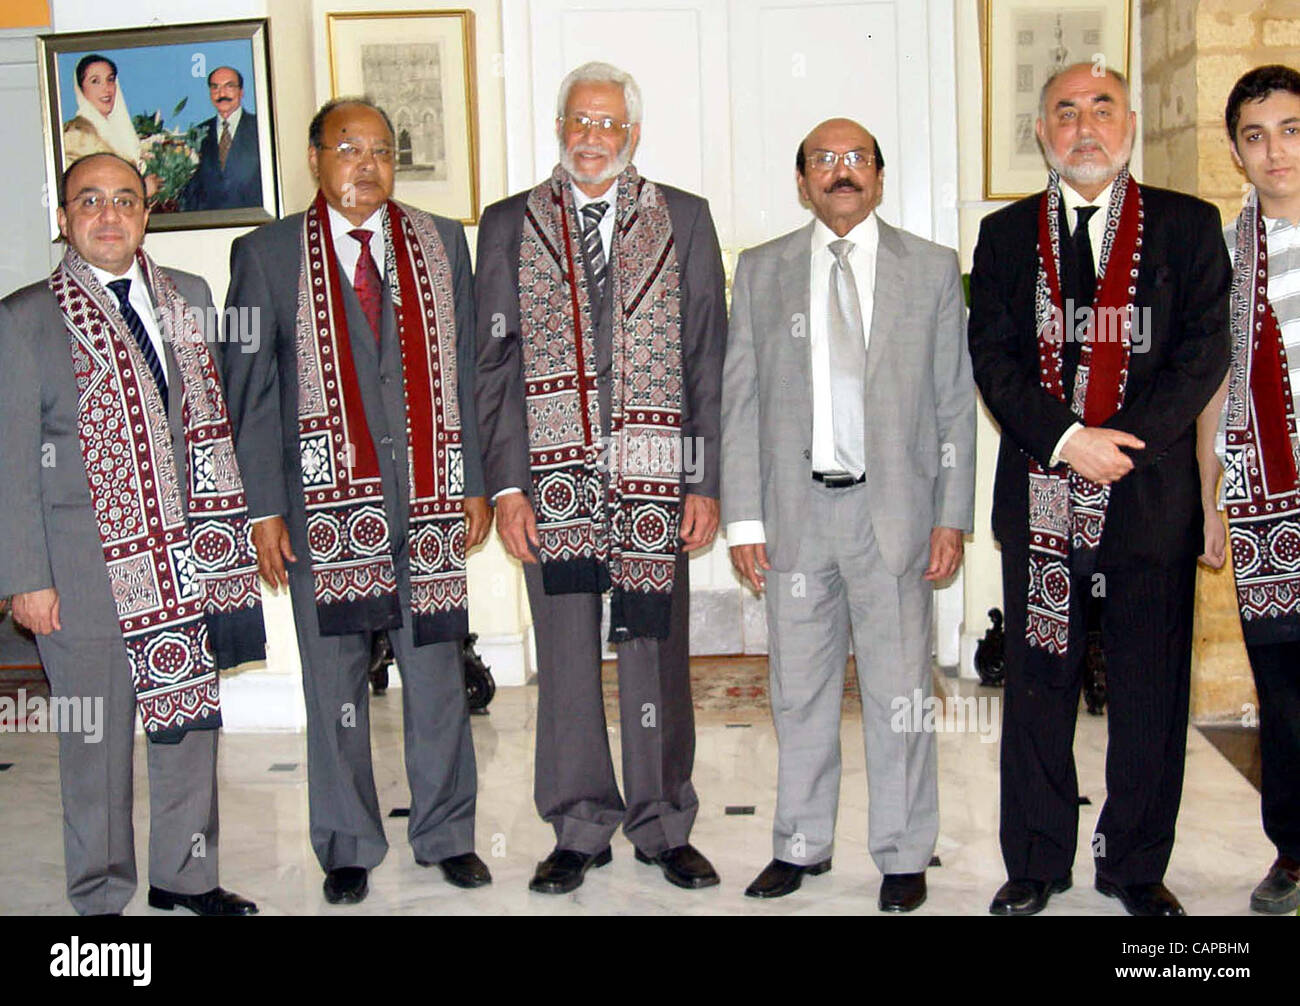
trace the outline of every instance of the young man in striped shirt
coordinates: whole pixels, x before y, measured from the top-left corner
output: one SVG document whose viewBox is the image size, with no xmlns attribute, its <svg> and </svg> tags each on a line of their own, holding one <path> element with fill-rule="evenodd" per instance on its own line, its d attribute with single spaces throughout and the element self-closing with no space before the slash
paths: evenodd
<svg viewBox="0 0 1300 1006">
<path fill-rule="evenodd" d="M 1223 231 L 1235 267 L 1230 307 L 1233 359 L 1223 386 L 1204 412 L 1199 425 L 1199 453 L 1205 521 L 1205 552 L 1201 560 L 1216 568 L 1223 567 L 1230 538 L 1243 633 L 1260 703 L 1261 788 L 1263 828 L 1279 855 L 1251 896 L 1251 909 L 1276 915 L 1300 908 L 1300 480 L 1295 391 L 1300 385 L 1300 73 L 1286 66 L 1270 65 L 1250 70 L 1231 89 L 1225 115 L 1232 156 L 1253 186 L 1237 219 Z M 1216 497 L 1216 485 L 1221 469 L 1225 477 Z M 1218 513 L 1226 510 L 1228 531 Z"/>
</svg>

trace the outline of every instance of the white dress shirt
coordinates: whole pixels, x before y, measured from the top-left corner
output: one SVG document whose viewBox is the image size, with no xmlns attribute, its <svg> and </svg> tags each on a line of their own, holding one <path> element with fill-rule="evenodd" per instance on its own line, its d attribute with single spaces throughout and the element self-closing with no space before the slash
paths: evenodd
<svg viewBox="0 0 1300 1006">
<path fill-rule="evenodd" d="M 356 270 L 360 259 L 361 243 L 348 232 L 358 228 L 332 206 L 327 206 L 330 225 L 336 253 L 340 266 L 351 283 L 355 286 Z M 386 204 L 378 209 L 358 227 L 372 231 L 369 247 L 381 278 L 385 277 L 386 257 L 383 240 L 383 215 L 386 210 Z"/>
<path fill-rule="evenodd" d="M 808 326 L 813 414 L 813 430 L 810 473 L 838 471 L 840 467 L 835 457 L 828 320 L 831 270 L 835 257 L 829 246 L 840 237 L 819 219 L 814 222 L 810 252 L 810 292 Z M 874 301 L 874 286 L 879 239 L 878 220 L 873 212 L 844 236 L 853 246 L 848 253 L 848 262 L 852 269 L 860 305 L 864 343 L 869 347 Z M 746 520 L 729 523 L 726 530 L 728 546 L 765 543 L 765 532 L 762 520 Z"/>
<path fill-rule="evenodd" d="M 223 120 L 219 112 L 216 117 L 216 139 L 219 143 L 221 137 L 223 122 L 228 124 L 232 143 L 242 118 L 242 105 L 239 105 L 232 111 L 227 119 Z"/>
<path fill-rule="evenodd" d="M 615 210 L 618 188 L 618 182 L 616 177 L 604 193 L 594 197 L 586 195 L 576 184 L 570 182 L 579 224 L 585 223 L 581 208 L 592 202 L 605 201 L 608 205 L 598 227 L 606 263 L 610 262 L 613 231 L 616 217 Z M 522 492 L 522 488 L 513 486 L 500 489 L 492 498 L 493 504 L 501 495 Z M 580 231 L 577 242 L 579 248 L 584 247 Z"/>
<path fill-rule="evenodd" d="M 164 343 L 155 308 L 150 298 L 150 293 L 137 261 L 133 259 L 130 268 L 120 275 L 116 275 L 89 264 L 92 271 L 111 296 L 115 296 L 108 286 L 109 281 L 125 278 L 132 282 L 127 297 L 130 304 L 140 318 L 162 366 L 165 379 L 170 383 L 167 357 Z"/>
<path fill-rule="evenodd" d="M 1100 209 L 1088 220 L 1089 239 L 1092 250 L 1095 274 L 1100 282 L 1100 264 L 1102 244 L 1113 186 L 1113 181 L 1092 200 L 1087 200 L 1067 182 L 1062 181 L 1060 188 L 1069 234 L 1072 239 L 1077 223 L 1077 208 L 1094 205 Z M 1081 422 L 1075 422 L 1060 436 L 1049 462 L 1049 468 L 1060 462 L 1060 454 L 1070 436 L 1084 426 Z M 1067 403 L 1070 389 L 1066 389 Z"/>
<path fill-rule="evenodd" d="M 592 202 L 603 201 L 609 204 L 598 226 L 604 256 L 607 264 L 610 260 L 612 238 L 615 221 L 615 210 L 618 188 L 618 182 L 616 177 L 609 188 L 599 196 L 592 197 L 585 194 L 576 184 L 570 183 L 578 218 L 580 225 L 585 223 L 582 208 Z M 582 245 L 580 234 L 578 244 Z"/>
</svg>

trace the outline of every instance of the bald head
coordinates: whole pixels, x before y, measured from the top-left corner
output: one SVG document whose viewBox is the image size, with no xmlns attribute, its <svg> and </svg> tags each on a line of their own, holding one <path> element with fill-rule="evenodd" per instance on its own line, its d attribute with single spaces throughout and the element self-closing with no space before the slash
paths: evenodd
<svg viewBox="0 0 1300 1006">
<path fill-rule="evenodd" d="M 802 199 L 819 219 L 839 237 L 843 237 L 866 218 L 880 203 L 883 193 L 883 165 L 877 141 L 860 123 L 844 118 L 834 118 L 821 123 L 811 131 L 800 145 L 796 160 L 796 182 Z M 854 154 L 852 166 L 846 162 L 846 155 Z"/>
</svg>

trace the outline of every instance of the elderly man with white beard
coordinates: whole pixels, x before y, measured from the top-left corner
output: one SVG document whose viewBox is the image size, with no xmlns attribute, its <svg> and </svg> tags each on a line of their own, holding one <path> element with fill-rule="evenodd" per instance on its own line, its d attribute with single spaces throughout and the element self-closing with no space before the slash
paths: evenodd
<svg viewBox="0 0 1300 1006">
<path fill-rule="evenodd" d="M 1086 62 L 1062 69 L 1044 84 L 1036 132 L 1051 171 L 1046 189 L 984 218 L 974 257 L 968 339 L 976 382 L 1002 433 L 993 500 L 993 531 L 1001 545 L 1006 619 L 1006 683 L 1001 760 L 1001 844 L 1008 877 L 989 908 L 996 915 L 1031 915 L 1071 884 L 1078 829 L 1078 788 L 1072 750 L 1090 606 L 1098 606 L 1109 690 L 1106 797 L 1092 842 L 1096 888 L 1135 915 L 1183 915 L 1182 906 L 1162 882 L 1173 844 L 1185 758 L 1196 559 L 1203 540 L 1196 448 L 1196 419 L 1226 371 L 1229 357 L 1227 300 L 1231 275 L 1216 209 L 1200 199 L 1135 183 L 1127 168 L 1136 126 L 1124 77 Z"/>
<path fill-rule="evenodd" d="M 694 727 L 688 665 L 688 552 L 707 546 L 717 532 L 721 377 L 727 323 L 720 249 L 705 200 L 643 178 L 631 164 L 641 133 L 641 95 L 632 76 L 607 64 L 589 62 L 561 82 L 555 119 L 560 162 L 545 182 L 487 208 L 479 226 L 476 291 L 478 322 L 477 405 L 487 492 L 493 499 L 499 532 L 507 551 L 524 565 L 539 662 L 535 794 L 539 814 L 555 828 L 557 846 L 538 867 L 529 888 L 547 894 L 577 889 L 589 868 L 610 862 L 612 835 L 621 824 L 640 862 L 659 866 L 668 882 L 687 889 L 714 886 L 719 876 L 688 840 L 699 803 L 692 785 Z M 610 641 L 617 651 L 625 804 L 613 772 L 601 687 L 601 598 L 610 593 Z"/>
</svg>

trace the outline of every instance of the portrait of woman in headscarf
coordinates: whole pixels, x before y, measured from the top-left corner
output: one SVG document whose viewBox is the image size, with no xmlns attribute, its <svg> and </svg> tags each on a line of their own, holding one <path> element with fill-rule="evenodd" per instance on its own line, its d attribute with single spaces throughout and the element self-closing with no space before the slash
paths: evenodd
<svg viewBox="0 0 1300 1006">
<path fill-rule="evenodd" d="M 95 153 L 112 152 L 140 167 L 140 143 L 121 88 L 118 81 L 116 64 L 107 57 L 93 53 L 79 60 L 76 66 L 75 91 L 77 114 L 65 123 L 63 134 L 63 155 L 65 167 L 81 157 Z M 151 196 L 158 188 L 158 179 L 150 174 L 146 179 L 146 193 Z"/>
</svg>

